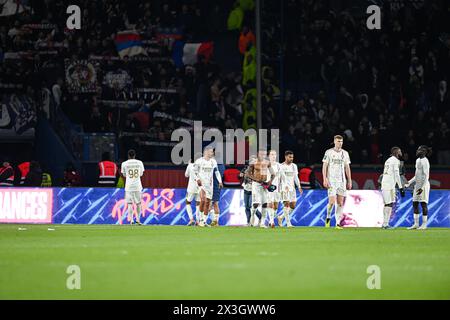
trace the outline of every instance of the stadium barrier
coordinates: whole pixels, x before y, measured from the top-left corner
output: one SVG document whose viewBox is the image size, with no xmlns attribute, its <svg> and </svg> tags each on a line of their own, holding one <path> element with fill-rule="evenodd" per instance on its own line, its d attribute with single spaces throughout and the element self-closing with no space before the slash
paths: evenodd
<svg viewBox="0 0 450 320">
<path fill-rule="evenodd" d="M 125 224 L 129 223 L 126 212 L 127 206 L 124 200 L 124 189 L 108 188 L 0 188 L 0 223 L 43 223 L 66 224 Z M 185 206 L 186 189 L 143 189 L 141 222 L 145 224 L 176 225 L 184 225 L 188 223 L 188 218 Z M 383 216 L 383 203 L 380 191 L 372 190 L 350 190 L 344 206 L 342 224 L 347 227 L 377 227 L 381 226 Z M 296 226 L 323 226 L 326 213 L 327 195 L 326 190 L 306 190 L 301 197 L 298 193 L 298 203 L 291 216 L 291 223 Z M 219 221 L 220 225 L 234 226 L 247 225 L 243 199 L 243 189 L 223 189 L 220 202 L 221 213 Z M 428 227 L 450 227 L 450 190 L 432 190 L 430 194 Z M 398 199 L 393 212 L 390 224 L 396 227 L 404 227 L 412 225 L 412 193 L 408 191 L 406 197 Z M 281 214 L 281 205 L 278 213 Z"/>
<path fill-rule="evenodd" d="M 147 164 L 142 181 L 144 187 L 149 188 L 185 188 L 188 180 L 185 175 L 186 166 L 177 166 L 170 164 Z M 376 190 L 379 186 L 378 180 L 383 170 L 383 166 L 373 166 L 369 168 L 352 165 L 352 173 L 353 189 Z M 433 167 L 430 172 L 430 184 L 432 189 L 450 189 L 450 168 L 437 168 Z M 83 165 L 83 186 L 95 186 L 98 178 L 98 162 L 85 162 Z M 321 167 L 317 165 L 314 171 L 318 181 L 322 183 Z M 406 178 L 411 179 L 414 174 L 414 167 L 407 168 Z M 298 164 L 300 170 L 302 165 Z"/>
</svg>

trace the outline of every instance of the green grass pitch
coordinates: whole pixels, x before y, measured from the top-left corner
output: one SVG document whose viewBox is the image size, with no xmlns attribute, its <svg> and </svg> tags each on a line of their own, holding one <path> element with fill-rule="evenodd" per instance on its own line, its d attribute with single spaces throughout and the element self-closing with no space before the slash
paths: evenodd
<svg viewBox="0 0 450 320">
<path fill-rule="evenodd" d="M 430 229 L 423 231 L 365 229 L 285 228 L 267 229 L 232 227 L 207 228 L 170 226 L 60 225 L 0 225 L 0 299 L 450 299 L 450 229 Z M 66 281 L 69 276 L 66 272 L 69 265 L 79 265 L 81 272 L 81 290 L 67 290 Z M 370 265 L 380 266 L 381 289 L 368 290 L 366 282 L 371 275 L 366 271 Z M 27 228 L 23 232 L 17 228 Z"/>
</svg>

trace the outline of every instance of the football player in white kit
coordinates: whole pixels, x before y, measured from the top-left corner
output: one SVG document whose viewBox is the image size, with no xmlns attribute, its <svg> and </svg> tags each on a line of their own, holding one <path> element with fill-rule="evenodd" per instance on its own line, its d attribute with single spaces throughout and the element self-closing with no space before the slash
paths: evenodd
<svg viewBox="0 0 450 320">
<path fill-rule="evenodd" d="M 403 198 L 405 194 L 401 180 L 400 173 L 400 162 L 399 158 L 402 157 L 402 150 L 398 147 L 392 147 L 391 150 L 391 157 L 386 160 L 384 165 L 384 169 L 382 178 L 381 189 L 384 203 L 383 218 L 383 222 L 382 229 L 390 229 L 389 222 L 392 211 L 393 205 L 396 200 L 396 193 L 395 186 L 398 185 L 400 193 Z"/>
<path fill-rule="evenodd" d="M 185 172 L 185 177 L 189 179 L 188 182 L 186 200 L 186 210 L 188 214 L 189 220 L 188 226 L 196 225 L 196 221 L 199 221 L 199 213 L 200 197 L 198 184 L 195 180 L 194 163 L 190 160 Z M 195 220 L 192 210 L 191 204 L 194 199 L 196 206 L 196 210 L 195 214 L 196 218 Z"/>
<path fill-rule="evenodd" d="M 132 149 L 128 151 L 128 160 L 121 164 L 121 173 L 125 180 L 125 198 L 127 205 L 128 214 L 128 218 L 131 224 L 141 224 L 140 220 L 141 210 L 142 187 L 141 178 L 145 170 L 142 161 L 135 159 L 136 155 L 136 151 Z M 133 203 L 136 207 L 137 219 L 133 219 Z"/>
<path fill-rule="evenodd" d="M 415 168 L 415 175 L 412 179 L 408 181 L 405 187 L 407 187 L 413 183 L 415 183 L 413 194 L 414 224 L 407 229 L 411 230 L 414 229 L 418 229 L 422 230 L 427 228 L 428 202 L 430 189 L 429 176 L 430 166 L 429 162 L 427 158 L 428 151 L 428 147 L 424 145 L 418 147 L 416 154 L 417 158 Z M 422 208 L 422 224 L 419 228 L 419 202 Z"/>
<path fill-rule="evenodd" d="M 269 150 L 269 160 L 273 171 L 275 175 L 273 179 L 272 184 L 276 187 L 275 191 L 268 193 L 268 204 L 269 222 L 269 226 L 273 228 L 275 227 L 274 220 L 278 210 L 279 204 L 281 200 L 280 185 L 281 164 L 277 160 L 277 150 Z"/>
<path fill-rule="evenodd" d="M 289 150 L 285 152 L 285 161 L 280 166 L 280 178 L 281 198 L 284 205 L 283 209 L 283 213 L 277 217 L 279 226 L 281 227 L 283 222 L 283 215 L 286 220 L 286 227 L 293 227 L 290 218 L 290 213 L 295 209 L 297 199 L 295 187 L 296 185 L 301 195 L 303 193 L 298 176 L 298 167 L 294 162 L 293 164 L 294 156 L 293 152 Z"/>
<path fill-rule="evenodd" d="M 323 165 L 322 171 L 323 177 L 323 186 L 328 189 L 328 200 L 327 213 L 325 227 L 330 227 L 331 213 L 336 204 L 335 212 L 336 224 L 336 229 L 343 229 L 340 225 L 344 202 L 348 190 L 350 190 L 352 186 L 350 163 L 351 163 L 348 152 L 342 149 L 343 143 L 343 137 L 340 135 L 334 135 L 334 148 L 328 149 L 325 153 L 323 160 L 322 159 Z"/>
<path fill-rule="evenodd" d="M 213 148 L 211 147 L 206 147 L 204 151 L 204 155 L 200 158 L 195 161 L 194 165 L 195 181 L 199 187 L 200 193 L 199 220 L 199 226 L 205 226 L 206 219 L 209 213 L 211 204 L 211 200 L 213 195 L 213 176 L 214 172 L 219 183 L 219 187 L 222 188 L 223 186 L 221 176 L 217 164 L 216 160 L 212 158 L 214 153 Z"/>
</svg>

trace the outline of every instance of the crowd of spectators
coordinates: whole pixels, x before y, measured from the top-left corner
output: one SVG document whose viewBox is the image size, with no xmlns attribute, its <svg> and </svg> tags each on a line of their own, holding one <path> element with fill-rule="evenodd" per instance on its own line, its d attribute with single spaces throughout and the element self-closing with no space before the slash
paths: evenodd
<svg viewBox="0 0 450 320">
<path fill-rule="evenodd" d="M 264 114 L 275 114 L 275 124 L 281 127 L 283 134 L 283 148 L 294 150 L 301 162 L 319 163 L 334 134 L 344 134 L 344 146 L 350 153 L 354 163 L 382 163 L 393 145 L 398 145 L 404 149 L 406 163 L 414 163 L 417 145 L 426 144 L 433 148 L 431 163 L 450 165 L 450 98 L 448 87 L 450 72 L 449 3 L 445 1 L 382 1 L 381 30 L 369 30 L 366 25 L 366 4 L 344 1 L 290 0 L 284 3 L 284 26 L 279 23 L 279 9 L 270 7 L 264 13 L 264 23 L 274 27 L 263 34 L 262 50 L 267 61 L 278 61 L 272 64 L 278 75 L 282 74 L 286 89 L 283 93 L 283 102 L 276 105 L 266 105 Z M 270 126 L 274 121 L 272 116 L 266 118 L 265 124 Z M 281 58 L 284 68 L 280 69 Z"/>
<path fill-rule="evenodd" d="M 1 17 L 0 40 L 1 51 L 0 80 L 16 90 L 20 90 L 36 100 L 42 114 L 56 121 L 55 126 L 60 127 L 61 117 L 66 117 L 84 132 L 115 132 L 119 138 L 125 132 L 145 134 L 131 139 L 138 144 L 143 141 L 169 141 L 172 130 L 193 120 L 203 120 L 203 125 L 222 129 L 241 127 L 242 113 L 240 102 L 242 98 L 242 77 L 239 70 L 224 73 L 219 64 L 200 55 L 196 64 L 177 67 L 173 62 L 171 49 L 174 41 L 199 42 L 211 41 L 227 31 L 227 17 L 233 3 L 204 1 L 127 1 L 119 0 L 87 1 L 50 0 L 46 1 L 33 1 L 28 9 L 19 14 Z M 67 62 L 81 60 L 91 62 L 96 71 L 97 83 L 95 90 L 85 93 L 71 91 L 67 83 Z M 137 30 L 147 51 L 146 55 L 118 58 L 118 53 L 114 40 L 117 33 L 126 30 Z M 67 30 L 66 25 L 66 7 L 72 3 L 81 7 L 81 30 Z M 107 81 L 109 70 L 122 77 L 117 81 Z M 44 99 L 51 100 L 51 106 L 45 106 Z M 236 38 L 235 53 L 239 54 Z"/>
</svg>

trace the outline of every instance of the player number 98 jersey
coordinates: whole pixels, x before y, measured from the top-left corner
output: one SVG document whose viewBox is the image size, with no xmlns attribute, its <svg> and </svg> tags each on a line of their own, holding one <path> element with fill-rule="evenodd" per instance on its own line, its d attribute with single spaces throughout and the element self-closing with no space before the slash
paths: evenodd
<svg viewBox="0 0 450 320">
<path fill-rule="evenodd" d="M 121 167 L 121 171 L 122 175 L 126 178 L 125 187 L 125 191 L 142 191 L 142 187 L 141 178 L 144 172 L 144 166 L 142 161 L 134 159 L 130 159 L 122 163 Z"/>
</svg>

